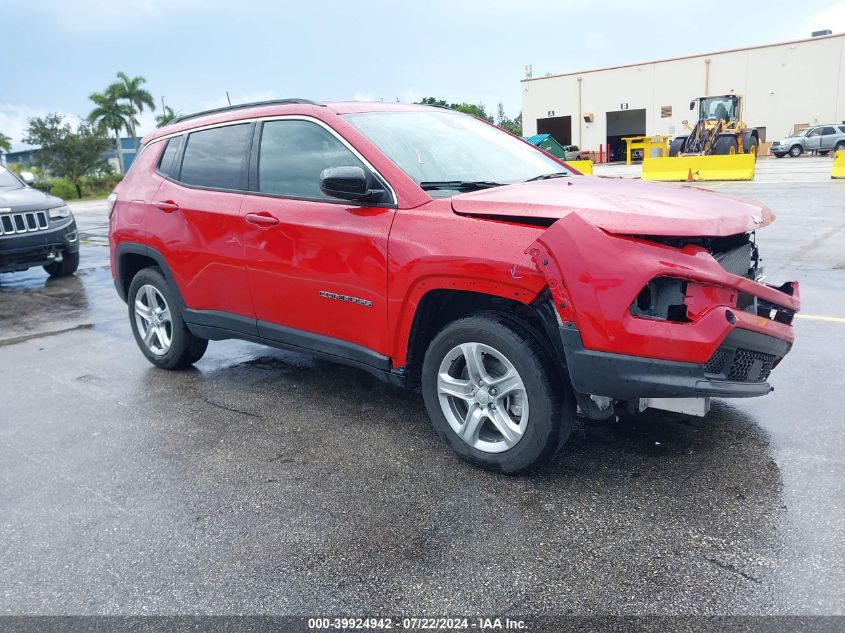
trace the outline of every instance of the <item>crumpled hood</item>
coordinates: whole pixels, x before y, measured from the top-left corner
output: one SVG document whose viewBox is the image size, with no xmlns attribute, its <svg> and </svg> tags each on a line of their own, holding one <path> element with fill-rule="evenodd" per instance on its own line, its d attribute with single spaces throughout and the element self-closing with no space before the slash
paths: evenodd
<svg viewBox="0 0 845 633">
<path fill-rule="evenodd" d="M 63 204 L 61 199 L 30 187 L 8 190 L 0 190 L 0 209 L 9 209 L 13 212 L 27 211 L 54 208 Z"/>
<path fill-rule="evenodd" d="M 560 219 L 575 212 L 585 220 L 611 233 L 635 235 L 692 237 L 697 236 L 728 236 L 752 231 L 773 222 L 775 216 L 766 206 L 756 202 L 741 200 L 696 187 L 654 183 L 631 179 L 584 176 L 572 176 L 498 187 L 456 195 L 452 199 L 453 211 L 463 215 L 541 219 Z"/>
</svg>

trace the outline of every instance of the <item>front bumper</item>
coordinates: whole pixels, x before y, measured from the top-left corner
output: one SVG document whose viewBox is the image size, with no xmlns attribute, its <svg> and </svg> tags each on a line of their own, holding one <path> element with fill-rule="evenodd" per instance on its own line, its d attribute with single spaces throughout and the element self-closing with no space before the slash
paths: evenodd
<svg viewBox="0 0 845 633">
<path fill-rule="evenodd" d="M 25 270 L 29 268 L 53 263 L 58 253 L 76 253 L 79 249 L 79 239 L 77 227 L 74 218 L 56 227 L 32 232 L 7 235 L 0 236 L 0 273 Z"/>
<path fill-rule="evenodd" d="M 714 356 L 706 363 L 694 363 L 664 360 L 589 350 L 584 348 L 579 331 L 571 322 L 559 328 L 560 339 L 564 350 L 567 368 L 574 389 L 580 393 L 599 395 L 622 401 L 651 397 L 657 398 L 717 397 L 730 398 L 763 396 L 772 391 L 773 387 L 766 381 L 768 374 L 790 349 L 790 344 L 778 338 L 739 328 L 734 329 L 722 342 Z"/>
<path fill-rule="evenodd" d="M 791 348 L 793 340 L 792 319 L 800 307 L 798 282 L 788 282 L 777 288 L 729 272 L 704 248 L 693 244 L 678 248 L 634 237 L 611 235 L 573 214 L 555 223 L 529 249 L 530 256 L 547 280 L 567 370 L 576 392 L 622 400 L 641 398 L 748 397 L 764 395 L 773 389 L 767 382 L 769 374 Z M 684 319 L 646 318 L 631 311 L 633 302 L 645 285 L 657 278 L 670 278 L 687 284 L 683 297 Z"/>
</svg>

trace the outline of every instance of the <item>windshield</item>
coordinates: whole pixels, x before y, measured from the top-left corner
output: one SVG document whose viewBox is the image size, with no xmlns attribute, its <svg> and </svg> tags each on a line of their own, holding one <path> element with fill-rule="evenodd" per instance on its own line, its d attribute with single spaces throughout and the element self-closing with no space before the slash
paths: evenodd
<svg viewBox="0 0 845 633">
<path fill-rule="evenodd" d="M 12 189 L 23 188 L 21 182 L 9 171 L 0 165 L 0 189 Z"/>
<path fill-rule="evenodd" d="M 716 120 L 720 119 L 726 121 L 738 120 L 738 99 L 734 96 L 724 96 L 722 97 L 715 97 L 705 98 L 701 100 L 699 114 L 700 119 L 711 120 Z"/>
<path fill-rule="evenodd" d="M 391 111 L 348 114 L 345 118 L 418 183 L 441 183 L 440 189 L 462 189 L 458 183 L 510 184 L 521 182 L 547 174 L 570 174 L 565 167 L 542 152 L 501 130 L 464 114 L 446 111 Z"/>
<path fill-rule="evenodd" d="M 804 128 L 804 129 L 797 131 L 795 131 L 791 132 L 787 138 L 797 138 L 805 136 L 812 128 Z"/>
</svg>

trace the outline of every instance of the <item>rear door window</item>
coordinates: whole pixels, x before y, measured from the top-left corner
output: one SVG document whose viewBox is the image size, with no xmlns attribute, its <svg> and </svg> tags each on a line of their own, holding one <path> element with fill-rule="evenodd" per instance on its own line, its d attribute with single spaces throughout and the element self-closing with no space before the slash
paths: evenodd
<svg viewBox="0 0 845 633">
<path fill-rule="evenodd" d="M 258 169 L 258 192 L 302 198 L 330 199 L 320 191 L 320 173 L 328 167 L 356 166 L 366 170 L 364 164 L 334 135 L 316 123 L 299 120 L 277 120 L 264 123 L 261 135 Z"/>
<path fill-rule="evenodd" d="M 832 127 L 824 127 L 822 130 L 822 134 L 825 135 L 832 135 L 836 133 L 836 130 Z"/>
<path fill-rule="evenodd" d="M 238 190 L 244 188 L 245 176 L 245 158 L 251 124 L 238 124 L 193 132 L 188 136 L 183 158 L 179 180 L 185 184 L 218 189 Z"/>
</svg>

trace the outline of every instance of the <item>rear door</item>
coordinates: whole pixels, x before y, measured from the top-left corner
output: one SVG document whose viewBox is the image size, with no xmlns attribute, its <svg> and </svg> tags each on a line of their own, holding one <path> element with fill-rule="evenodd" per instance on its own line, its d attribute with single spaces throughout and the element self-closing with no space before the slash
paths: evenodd
<svg viewBox="0 0 845 633">
<path fill-rule="evenodd" d="M 247 180 L 248 152 L 254 124 L 245 123 L 203 129 L 171 139 L 163 154 L 159 171 L 166 177 L 157 194 L 151 210 L 153 216 L 148 223 L 151 243 L 166 259 L 187 307 L 194 310 L 213 311 L 247 318 L 248 329 L 254 331 L 254 309 L 249 293 L 242 240 L 243 228 L 240 212 Z"/>
<path fill-rule="evenodd" d="M 354 359 L 377 367 L 386 362 L 387 342 L 387 243 L 396 205 L 391 202 L 376 206 L 352 203 L 323 195 L 319 186 L 321 172 L 328 167 L 355 166 L 375 172 L 351 146 L 323 123 L 305 118 L 289 117 L 262 122 L 253 142 L 253 164 L 250 170 L 250 190 L 243 203 L 244 241 L 250 287 L 261 337 Z"/>
</svg>

